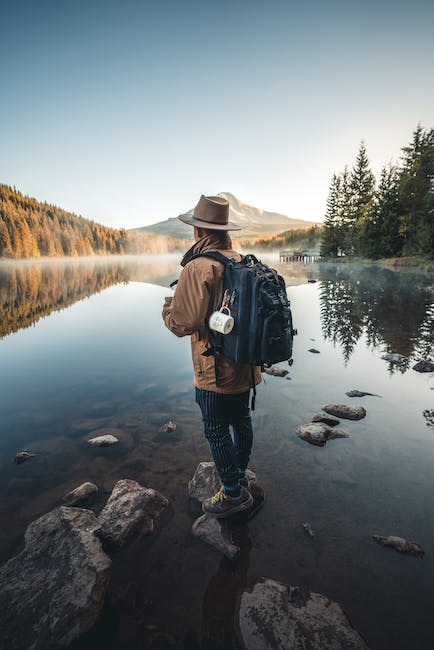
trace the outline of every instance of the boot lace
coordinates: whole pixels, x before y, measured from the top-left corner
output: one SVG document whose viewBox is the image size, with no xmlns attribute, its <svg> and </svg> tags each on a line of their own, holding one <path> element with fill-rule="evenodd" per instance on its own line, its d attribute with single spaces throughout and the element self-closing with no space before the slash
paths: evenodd
<svg viewBox="0 0 434 650">
<path fill-rule="evenodd" d="M 224 502 L 227 498 L 227 496 L 224 490 L 223 485 L 213 497 L 212 495 L 211 501 L 214 505 L 215 504 L 219 502 Z"/>
</svg>

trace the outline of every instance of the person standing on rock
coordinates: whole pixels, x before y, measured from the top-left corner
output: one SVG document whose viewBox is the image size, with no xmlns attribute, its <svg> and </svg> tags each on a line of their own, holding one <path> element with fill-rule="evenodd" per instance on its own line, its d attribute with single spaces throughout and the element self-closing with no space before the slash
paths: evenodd
<svg viewBox="0 0 434 650">
<path fill-rule="evenodd" d="M 204 512 L 215 517 L 222 518 L 250 508 L 254 501 L 247 487 L 246 471 L 252 449 L 253 433 L 249 404 L 250 389 L 261 381 L 260 367 L 240 364 L 219 354 L 218 359 L 212 355 L 212 335 L 208 325 L 209 316 L 221 306 L 223 295 L 223 263 L 206 257 L 191 258 L 197 254 L 216 251 L 239 262 L 241 255 L 233 249 L 228 231 L 242 229 L 229 221 L 229 203 L 223 197 L 202 195 L 192 214 L 179 216 L 180 220 L 194 227 L 194 244 L 184 256 L 181 262 L 182 269 L 174 295 L 165 299 L 162 315 L 166 327 L 177 336 L 190 336 L 194 371 L 196 400 L 201 410 L 205 436 L 209 443 L 212 456 L 222 483 L 220 490 L 202 505 Z M 230 425 L 233 430 L 233 439 L 230 430 Z"/>
</svg>

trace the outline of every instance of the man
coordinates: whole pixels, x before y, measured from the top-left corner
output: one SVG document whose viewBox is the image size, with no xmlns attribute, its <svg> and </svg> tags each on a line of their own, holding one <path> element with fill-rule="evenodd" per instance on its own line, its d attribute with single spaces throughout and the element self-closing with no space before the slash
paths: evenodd
<svg viewBox="0 0 434 650">
<path fill-rule="evenodd" d="M 253 435 L 249 404 L 250 388 L 261 381 L 260 368 L 237 363 L 221 355 L 216 359 L 210 352 L 213 346 L 212 334 L 208 326 L 209 316 L 221 306 L 223 294 L 223 263 L 204 257 L 192 259 L 195 254 L 211 251 L 217 251 L 230 258 L 240 261 L 241 255 L 233 250 L 228 231 L 241 229 L 229 221 L 229 204 L 224 198 L 202 195 L 191 216 L 179 216 L 180 220 L 194 227 L 195 243 L 184 256 L 181 264 L 183 268 L 173 297 L 166 298 L 162 315 L 167 328 L 178 336 L 190 336 L 195 379 L 196 401 L 201 409 L 205 436 L 209 443 L 214 462 L 223 486 L 214 496 L 203 503 L 204 512 L 215 517 L 222 518 L 247 509 L 252 505 L 253 499 L 247 488 L 246 470 L 252 449 Z M 229 428 L 230 424 L 233 429 L 233 440 Z M 219 379 L 216 381 L 216 365 Z"/>
</svg>

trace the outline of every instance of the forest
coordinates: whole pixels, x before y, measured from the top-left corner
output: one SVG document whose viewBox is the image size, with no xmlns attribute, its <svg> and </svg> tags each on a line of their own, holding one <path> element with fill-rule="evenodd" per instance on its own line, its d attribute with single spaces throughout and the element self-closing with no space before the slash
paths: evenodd
<svg viewBox="0 0 434 650">
<path fill-rule="evenodd" d="M 325 257 L 350 256 L 366 257 L 371 259 L 414 256 L 433 258 L 434 254 L 434 129 L 426 129 L 418 125 L 408 146 L 402 147 L 402 155 L 398 164 L 389 164 L 383 168 L 378 182 L 372 173 L 365 145 L 361 143 L 355 164 L 350 171 L 347 165 L 342 173 L 333 175 L 330 186 L 321 241 L 321 254 Z"/>
<path fill-rule="evenodd" d="M 14 259 L 48 257 L 131 254 L 172 252 L 179 249 L 182 242 L 174 238 L 107 227 L 49 204 L 24 195 L 10 186 L 0 184 L 0 257 Z"/>
</svg>

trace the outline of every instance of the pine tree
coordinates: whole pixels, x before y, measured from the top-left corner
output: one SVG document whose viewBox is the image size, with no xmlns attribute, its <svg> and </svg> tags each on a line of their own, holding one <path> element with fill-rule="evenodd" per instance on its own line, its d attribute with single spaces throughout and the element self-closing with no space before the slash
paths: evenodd
<svg viewBox="0 0 434 650">
<path fill-rule="evenodd" d="M 330 186 L 325 216 L 321 242 L 321 255 L 326 257 L 329 256 L 337 256 L 340 243 L 341 233 L 341 229 L 339 221 L 340 217 L 339 211 L 340 205 L 341 178 L 334 173 Z"/>
<path fill-rule="evenodd" d="M 353 200 L 351 186 L 351 176 L 346 165 L 340 177 L 339 208 L 339 216 L 338 221 L 340 226 L 341 242 L 342 251 L 347 255 L 353 254 L 354 250 L 353 232 L 354 228 L 353 207 Z"/>
<path fill-rule="evenodd" d="M 370 217 L 370 213 L 373 203 L 375 184 L 375 178 L 372 172 L 371 172 L 364 142 L 362 140 L 356 160 L 350 176 L 351 208 L 351 222 L 349 225 L 349 233 L 351 240 L 352 249 L 356 254 L 360 254 L 365 246 L 363 239 L 363 235 L 366 230 L 365 226 Z"/>
</svg>

